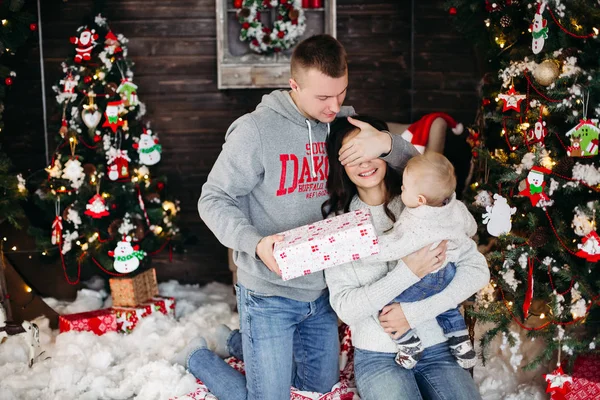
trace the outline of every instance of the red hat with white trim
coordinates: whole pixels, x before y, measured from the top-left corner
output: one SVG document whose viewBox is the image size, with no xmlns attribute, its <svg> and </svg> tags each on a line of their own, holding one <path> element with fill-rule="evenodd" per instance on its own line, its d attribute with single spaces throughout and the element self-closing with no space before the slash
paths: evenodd
<svg viewBox="0 0 600 400">
<path fill-rule="evenodd" d="M 453 134 L 460 135 L 463 131 L 463 126 L 461 123 L 457 123 L 450 115 L 440 112 L 435 113 L 431 113 L 424 116 L 416 122 L 410 125 L 404 133 L 400 134 L 403 138 L 413 144 L 420 153 L 424 153 L 429 137 L 431 127 L 435 119 L 442 118 L 452 130 Z"/>
</svg>

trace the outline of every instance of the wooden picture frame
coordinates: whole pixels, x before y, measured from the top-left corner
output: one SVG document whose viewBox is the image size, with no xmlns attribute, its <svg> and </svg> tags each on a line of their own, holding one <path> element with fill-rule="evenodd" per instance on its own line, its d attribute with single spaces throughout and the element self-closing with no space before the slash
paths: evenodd
<svg viewBox="0 0 600 400">
<path fill-rule="evenodd" d="M 240 26 L 236 16 L 237 9 L 233 7 L 233 0 L 216 0 L 217 57 L 218 89 L 253 88 L 283 88 L 289 86 L 289 63 L 293 48 L 273 55 L 262 55 L 252 52 L 247 43 L 239 40 Z M 336 0 L 323 0 L 323 8 L 304 8 L 306 19 L 306 29 L 299 41 L 316 34 L 326 33 L 336 37 Z M 267 20 L 273 17 L 274 11 L 271 15 L 262 15 L 263 19 Z"/>
</svg>

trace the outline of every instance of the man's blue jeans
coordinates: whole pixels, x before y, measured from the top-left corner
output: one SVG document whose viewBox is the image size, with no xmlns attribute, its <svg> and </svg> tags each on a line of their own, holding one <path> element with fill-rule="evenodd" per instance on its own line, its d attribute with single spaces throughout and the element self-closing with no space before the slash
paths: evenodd
<svg viewBox="0 0 600 400">
<path fill-rule="evenodd" d="M 425 349 L 421 358 L 417 363 L 414 369 L 404 369 L 395 362 L 395 353 L 374 352 L 355 348 L 355 378 L 361 400 L 474 400 L 481 399 L 477 388 L 468 371 L 460 367 L 450 352 L 447 343 L 441 343 Z"/>
<path fill-rule="evenodd" d="M 241 357 L 239 345 L 240 335 L 246 375 L 237 372 L 211 351 L 207 349 L 199 349 L 192 353 L 188 360 L 188 368 L 193 375 L 203 381 L 212 393 L 220 400 L 276 400 L 289 399 L 291 386 L 308 391 L 327 392 L 339 381 L 339 341 L 337 325 L 337 317 L 329 303 L 329 293 L 325 294 L 313 302 L 303 302 L 276 296 L 267 296 L 249 290 L 238 284 L 236 290 L 240 320 L 241 332 L 233 331 L 230 336 L 228 346 L 232 355 Z"/>
<path fill-rule="evenodd" d="M 456 274 L 456 265 L 450 262 L 443 268 L 436 272 L 426 275 L 418 282 L 408 288 L 392 301 L 398 303 L 406 302 L 407 303 L 419 301 L 439 293 L 445 289 Z M 437 316 L 436 319 L 446 336 L 452 333 L 467 330 L 466 324 L 462 315 L 458 308 L 449 310 Z M 413 331 L 409 330 L 399 339 L 401 342 L 403 338 L 414 335 Z"/>
</svg>

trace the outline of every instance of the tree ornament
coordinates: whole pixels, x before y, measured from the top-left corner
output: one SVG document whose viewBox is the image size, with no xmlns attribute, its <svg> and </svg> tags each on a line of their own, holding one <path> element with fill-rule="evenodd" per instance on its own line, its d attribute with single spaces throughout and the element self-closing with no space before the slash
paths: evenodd
<svg viewBox="0 0 600 400">
<path fill-rule="evenodd" d="M 596 262 L 600 261 L 600 238 L 596 231 L 592 231 L 582 239 L 582 244 L 578 244 L 579 249 L 576 253 L 577 256 L 585 259 L 590 262 Z"/>
<path fill-rule="evenodd" d="M 547 134 L 546 122 L 542 118 L 541 111 L 540 116 L 538 120 L 534 125 L 533 129 L 530 130 L 527 134 L 527 144 L 531 144 L 539 142 L 543 142 Z"/>
<path fill-rule="evenodd" d="M 108 208 L 104 199 L 101 195 L 97 193 L 89 200 L 86 206 L 86 210 L 84 214 L 92 217 L 98 219 L 109 215 Z"/>
<path fill-rule="evenodd" d="M 105 94 L 110 97 L 114 96 L 115 95 L 118 88 L 118 86 L 117 84 L 113 82 L 110 82 L 106 84 L 104 88 L 105 90 Z"/>
<path fill-rule="evenodd" d="M 137 91 L 136 93 L 138 87 L 131 81 L 127 79 L 123 79 L 116 91 L 120 95 L 123 100 L 126 107 L 133 106 L 137 106 L 139 102 L 137 95 Z"/>
<path fill-rule="evenodd" d="M 544 374 L 544 379 L 547 383 L 546 393 L 551 393 L 551 400 L 562 400 L 566 399 L 565 395 L 569 392 L 573 380 L 570 376 L 565 374 L 561 366 L 559 364 L 556 369 L 550 374 Z"/>
<path fill-rule="evenodd" d="M 117 150 L 116 156 L 109 158 L 108 163 L 108 178 L 113 181 L 129 178 L 129 162 L 131 161 L 127 154 L 127 150 Z"/>
<path fill-rule="evenodd" d="M 449 15 L 453 16 L 457 15 L 458 12 L 456 7 L 450 7 L 450 9 L 448 11 Z"/>
<path fill-rule="evenodd" d="M 526 188 L 518 193 L 519 195 L 529 197 L 532 206 L 539 206 L 545 207 L 550 199 L 544 192 L 546 184 L 544 180 L 545 174 L 552 173 L 549 169 L 542 167 L 534 166 L 527 175 L 526 182 Z"/>
<path fill-rule="evenodd" d="M 143 134 L 140 137 L 139 143 L 134 143 L 133 147 L 137 149 L 139 154 L 139 160 L 141 164 L 148 165 L 154 165 L 158 163 L 161 158 L 162 147 L 159 143 L 158 139 L 152 137 L 152 131 L 148 129 L 148 130 L 145 129 Z"/>
<path fill-rule="evenodd" d="M 61 122 L 61 127 L 59 130 L 59 132 L 60 136 L 64 138 L 65 136 L 68 132 L 68 124 L 66 119 L 64 117 Z"/>
<path fill-rule="evenodd" d="M 62 174 L 61 178 L 67 179 L 71 181 L 71 185 L 74 189 L 78 189 L 84 181 L 85 175 L 83 169 L 79 160 L 75 157 L 71 157 L 65 164 Z"/>
<path fill-rule="evenodd" d="M 122 49 L 119 42 L 117 37 L 111 32 L 113 31 L 109 31 L 105 37 L 105 40 L 104 44 L 105 48 L 109 53 L 114 54 L 121 52 L 122 52 Z"/>
<path fill-rule="evenodd" d="M 505 28 L 509 27 L 512 23 L 512 20 L 509 15 L 505 15 L 501 17 L 500 21 L 500 25 Z"/>
<path fill-rule="evenodd" d="M 528 240 L 530 247 L 534 248 L 538 248 L 543 246 L 547 244 L 549 239 L 548 233 L 545 227 L 540 227 L 536 228 L 530 236 Z"/>
<path fill-rule="evenodd" d="M 39 26 L 35 23 L 32 23 L 29 25 L 29 29 L 32 31 L 36 31 L 38 27 Z"/>
<path fill-rule="evenodd" d="M 548 86 L 555 82 L 559 75 L 560 75 L 560 71 L 558 61 L 554 60 L 545 60 L 537 66 L 533 72 L 533 76 L 537 83 L 543 86 Z"/>
<path fill-rule="evenodd" d="M 491 12 L 496 12 L 501 10 L 502 6 L 495 1 L 485 0 L 485 5 L 486 11 Z"/>
<path fill-rule="evenodd" d="M 511 208 L 508 204 L 507 199 L 498 194 L 494 194 L 494 204 L 485 208 L 487 212 L 482 215 L 483 223 L 487 225 L 487 230 L 490 235 L 497 237 L 504 234 L 508 234 L 512 227 L 511 216 L 516 213 L 516 207 Z"/>
<path fill-rule="evenodd" d="M 579 124 L 566 133 L 566 136 L 570 138 L 571 142 L 571 146 L 568 147 L 567 152 L 570 157 L 579 157 L 594 156 L 598 155 L 598 150 L 600 127 L 599 129 L 597 120 L 584 119 L 580 120 Z"/>
<path fill-rule="evenodd" d="M 93 29 L 84 28 L 80 33 L 78 37 L 71 37 L 70 39 L 71 43 L 76 45 L 76 54 L 74 59 L 76 63 L 80 63 L 83 61 L 87 61 L 91 59 L 91 53 L 96 44 L 96 40 L 98 39 L 98 36 Z"/>
<path fill-rule="evenodd" d="M 5 77 L 5 83 L 7 86 L 11 86 L 13 83 L 13 79 L 11 77 L 7 77 L 6 79 Z"/>
<path fill-rule="evenodd" d="M 108 103 L 105 112 L 105 117 L 106 119 L 102 127 L 108 127 L 112 129 L 113 133 L 116 133 L 118 128 L 124 126 L 124 121 L 119 117 L 119 113 L 123 104 L 122 99 L 117 101 L 112 101 Z"/>
<path fill-rule="evenodd" d="M 266 54 L 277 53 L 288 49 L 295 45 L 306 29 L 304 11 L 301 7 L 300 0 L 244 0 L 241 9 L 237 11 L 237 17 L 241 27 L 239 39 L 242 41 L 249 41 L 249 46 L 252 51 L 261 54 Z M 278 18 L 274 23 L 272 29 L 264 26 L 260 20 L 260 12 L 268 12 L 275 7 Z"/>
<path fill-rule="evenodd" d="M 101 120 L 102 115 L 98 109 L 98 107 L 94 102 L 95 95 L 92 91 L 88 94 L 89 104 L 83 106 L 84 110 L 81 113 L 82 119 L 84 123 L 89 129 L 90 132 L 93 132 Z"/>
<path fill-rule="evenodd" d="M 109 251 L 108 255 L 115 258 L 114 265 L 115 272 L 124 273 L 129 273 L 136 270 L 139 266 L 140 260 L 142 260 L 146 254 L 144 251 L 139 251 L 139 245 L 131 246 L 131 237 L 126 237 L 119 241 L 114 251 Z"/>
<path fill-rule="evenodd" d="M 526 319 L 528 316 L 529 309 L 531 305 L 533 297 L 533 287 L 534 283 L 533 272 L 533 266 L 534 266 L 532 257 L 527 259 L 528 265 L 528 276 L 526 293 L 523 305 L 523 315 Z"/>
<path fill-rule="evenodd" d="M 62 80 L 59 82 L 63 84 L 63 93 L 66 94 L 74 94 L 75 89 L 77 85 L 77 81 L 79 77 L 75 78 L 72 74 L 73 73 L 69 72 L 66 77 Z M 76 97 L 76 94 L 75 96 L 72 97 Z"/>
<path fill-rule="evenodd" d="M 63 232 L 62 218 L 60 215 L 56 215 L 54 220 L 52 224 L 52 230 L 51 243 L 54 245 L 60 245 L 62 241 L 62 230 Z"/>
<path fill-rule="evenodd" d="M 503 112 L 510 110 L 520 111 L 521 105 L 520 103 L 526 98 L 526 95 L 519 94 L 515 89 L 513 84 L 510 89 L 507 93 L 498 95 L 499 98 L 504 101 Z"/>
<path fill-rule="evenodd" d="M 534 17 L 533 24 L 529 26 L 532 33 L 532 49 L 534 54 L 539 54 L 542 50 L 546 41 L 544 40 L 548 38 L 548 32 L 547 21 L 542 15 L 544 11 L 546 6 L 546 2 L 544 1 L 538 5 L 537 11 Z"/>
<path fill-rule="evenodd" d="M 233 2 L 234 8 L 237 8 L 238 9 L 242 7 L 243 0 L 234 0 Z"/>
</svg>

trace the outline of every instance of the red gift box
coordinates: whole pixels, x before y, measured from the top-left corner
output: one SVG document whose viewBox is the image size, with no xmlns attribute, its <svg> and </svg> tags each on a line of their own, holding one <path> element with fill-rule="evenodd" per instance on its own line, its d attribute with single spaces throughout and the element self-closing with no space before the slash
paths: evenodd
<svg viewBox="0 0 600 400">
<path fill-rule="evenodd" d="M 97 335 L 101 335 L 107 332 L 117 331 L 117 326 L 116 317 L 112 309 L 102 309 L 92 311 L 74 314 L 63 315 L 59 316 L 59 329 L 61 333 L 71 331 L 89 331 L 94 333 Z"/>
<path fill-rule="evenodd" d="M 141 319 L 158 312 L 171 316 L 175 316 L 175 307 L 176 303 L 174 297 L 155 297 L 148 301 L 135 307 L 113 307 L 116 317 L 117 331 L 123 333 L 130 333 Z"/>
<path fill-rule="evenodd" d="M 565 398 L 568 400 L 581 400 L 600 399 L 600 356 L 585 355 L 583 356 L 578 356 L 575 362 L 572 375 L 573 381 L 571 386 L 571 390 L 567 394 Z"/>
</svg>

